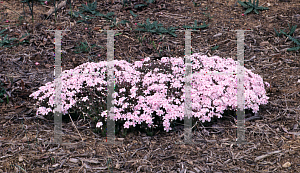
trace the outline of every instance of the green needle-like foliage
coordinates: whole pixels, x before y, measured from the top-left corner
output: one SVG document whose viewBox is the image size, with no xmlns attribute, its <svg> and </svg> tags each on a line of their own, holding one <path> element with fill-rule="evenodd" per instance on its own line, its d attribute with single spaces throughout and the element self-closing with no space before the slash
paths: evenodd
<svg viewBox="0 0 300 173">
<path fill-rule="evenodd" d="M 84 12 L 88 12 L 92 14 L 95 14 L 99 12 L 96 11 L 97 7 L 97 2 L 96 1 L 92 3 L 87 3 L 87 5 L 83 4 L 82 3 L 82 7 L 78 7 L 82 10 L 79 11 Z"/>
<path fill-rule="evenodd" d="M 213 51 L 219 48 L 218 44 L 217 46 L 212 47 L 211 50 Z"/>
<path fill-rule="evenodd" d="M 3 34 L 1 34 L 9 29 L 4 29 L 0 31 L 0 36 L 1 38 Z"/>
<path fill-rule="evenodd" d="M 69 14 L 73 17 L 74 17 L 78 18 L 81 14 L 81 12 L 72 11 L 74 12 L 69 11 Z"/>
<path fill-rule="evenodd" d="M 298 40 L 283 32 L 284 36 L 285 35 L 296 44 L 298 45 L 298 46 L 291 48 L 287 49 L 287 51 L 296 51 L 300 49 L 300 40 Z"/>
<path fill-rule="evenodd" d="M 290 30 L 288 33 L 284 32 L 285 28 L 284 30 L 280 30 L 280 32 L 279 32 L 274 28 L 276 35 L 277 36 L 281 36 L 282 34 L 286 36 L 296 44 L 297 44 L 297 46 L 292 48 L 287 49 L 287 51 L 296 51 L 300 49 L 300 40 L 298 40 L 292 37 L 292 36 L 295 31 L 297 27 L 297 25 L 295 25 L 291 27 L 290 27 L 289 23 L 288 25 Z"/>
<path fill-rule="evenodd" d="M 139 24 L 137 25 L 144 28 L 137 28 L 136 31 L 141 31 L 155 33 L 162 34 L 167 33 L 175 37 L 177 37 L 177 36 L 174 32 L 176 28 L 177 27 L 170 27 L 167 29 L 163 27 L 163 24 L 159 23 L 156 21 L 155 21 L 152 23 L 150 23 L 149 18 L 146 20 L 146 24 L 137 23 Z"/>
<path fill-rule="evenodd" d="M 147 7 L 149 5 L 145 4 L 138 4 L 133 7 L 136 8 Z"/>
<path fill-rule="evenodd" d="M 243 13 L 246 14 L 247 14 L 253 11 L 257 14 L 259 14 L 258 10 L 267 10 L 270 8 L 259 6 L 258 7 L 259 0 L 255 1 L 257 0 L 253 0 L 253 4 L 251 1 L 252 0 L 247 1 L 249 2 L 245 1 L 243 2 L 239 1 L 237 2 L 245 8 L 247 8 L 247 10 Z"/>
<path fill-rule="evenodd" d="M 154 0 L 146 0 L 148 1 L 144 0 L 145 3 L 138 4 L 133 7 L 137 9 L 144 7 L 147 7 L 150 3 L 154 3 L 156 1 Z"/>
<path fill-rule="evenodd" d="M 17 38 L 10 38 L 12 39 L 8 38 L 8 35 L 5 35 L 1 41 L 0 39 L 0 47 L 12 47 L 12 45 L 9 45 L 15 40 L 17 40 Z"/>
<path fill-rule="evenodd" d="M 90 45 L 85 41 L 86 42 L 81 42 L 79 46 L 78 44 L 76 47 L 77 51 L 74 51 L 74 53 L 87 53 L 91 51 L 93 47 L 97 46 L 95 45 L 88 46 Z"/>
<path fill-rule="evenodd" d="M 108 12 L 106 15 L 99 13 L 96 14 L 96 16 L 104 17 L 106 20 L 110 20 L 113 21 L 113 19 L 114 18 L 110 17 L 114 15 L 114 12 Z"/>
<path fill-rule="evenodd" d="M 129 12 L 133 15 L 131 16 L 137 17 L 137 15 L 133 13 L 134 12 L 130 10 Z"/>
<path fill-rule="evenodd" d="M 137 23 L 139 24 L 137 25 L 144 28 L 138 28 L 135 30 L 139 31 L 152 32 L 152 33 L 156 32 L 155 30 L 164 25 L 160 24 L 158 24 L 157 21 L 155 21 L 152 23 L 150 23 L 149 19 L 150 21 L 149 17 L 146 21 L 146 24 Z"/>
<path fill-rule="evenodd" d="M 193 30 L 205 28 L 209 26 L 210 25 L 205 24 L 205 22 L 203 22 L 203 25 L 198 26 L 197 23 L 198 23 L 196 19 L 194 22 L 194 25 L 192 26 L 188 26 L 184 25 L 183 28 L 188 29 L 193 29 Z"/>
<path fill-rule="evenodd" d="M 290 26 L 288 23 L 289 29 L 290 30 L 289 33 L 286 34 L 291 36 L 292 36 L 292 35 L 295 31 L 297 27 L 297 25 L 295 25 L 291 27 Z M 276 35 L 276 36 L 280 37 L 282 33 L 283 34 L 285 30 L 286 29 L 282 30 L 278 30 L 281 32 L 279 32 L 274 28 Z"/>
</svg>

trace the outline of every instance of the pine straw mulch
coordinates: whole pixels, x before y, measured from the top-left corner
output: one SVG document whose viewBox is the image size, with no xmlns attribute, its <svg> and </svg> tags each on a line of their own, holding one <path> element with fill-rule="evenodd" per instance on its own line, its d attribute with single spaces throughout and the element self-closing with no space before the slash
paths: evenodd
<svg viewBox="0 0 300 173">
<path fill-rule="evenodd" d="M 300 23 L 300 5 L 298 1 L 285 1 L 271 0 L 260 2 L 260 6 L 268 6 L 270 10 L 260 11 L 259 15 L 253 13 L 243 16 L 244 9 L 233 1 L 199 1 L 197 7 L 190 1 L 159 1 L 137 10 L 132 7 L 143 1 L 136 0 L 124 8 L 121 2 L 101 1 L 96 9 L 103 14 L 114 11 L 117 22 L 128 19 L 128 24 L 115 26 L 111 29 L 128 30 L 115 37 L 115 59 L 122 59 L 132 62 L 145 57 L 156 59 L 162 56 L 173 57 L 184 57 L 184 32 L 176 32 L 177 36 L 152 34 L 141 32 L 128 32 L 138 27 L 134 23 L 145 23 L 147 18 L 162 23 L 164 27 L 190 25 L 196 20 L 201 23 L 205 21 L 210 27 L 192 33 L 192 52 L 201 52 L 210 56 L 214 55 L 236 59 L 236 33 L 227 29 L 252 29 L 253 31 L 245 32 L 245 67 L 262 76 L 272 86 L 267 91 L 270 98 L 268 105 L 261 105 L 259 113 L 260 119 L 246 120 L 246 145 L 237 145 L 232 143 L 235 139 L 234 115 L 229 115 L 213 122 L 195 126 L 193 140 L 195 144 L 179 144 L 183 139 L 183 130 L 178 126 L 177 130 L 169 133 L 160 132 L 151 137 L 139 132 L 131 132 L 124 138 L 118 137 L 119 145 L 105 145 L 105 139 L 93 133 L 87 120 L 79 120 L 75 122 L 79 135 L 72 123 L 63 122 L 63 142 L 72 144 L 64 145 L 49 144 L 53 139 L 53 120 L 35 116 L 35 102 L 27 96 L 39 87 L 53 80 L 54 62 L 54 32 L 45 31 L 49 29 L 68 29 L 72 32 L 63 32 L 62 43 L 62 64 L 63 70 L 71 69 L 85 62 L 96 62 L 106 60 L 106 36 L 102 29 L 110 29 L 111 22 L 100 16 L 83 23 L 75 23 L 79 18 L 71 18 L 68 13 L 69 7 L 64 6 L 57 11 L 57 20 L 53 14 L 46 20 L 44 15 L 54 3 L 50 1 L 48 5 L 34 4 L 34 22 L 32 22 L 29 10 L 25 5 L 26 19 L 22 20 L 19 15 L 23 16 L 23 7 L 21 1 L 13 0 L 0 3 L 1 19 L 1 30 L 8 29 L 3 34 L 27 42 L 16 46 L 0 49 L 0 78 L 9 100 L 4 99 L 0 106 L 1 124 L 0 129 L 0 172 L 299 172 L 300 162 L 299 108 L 300 98 L 299 52 L 288 52 L 287 49 L 296 45 L 284 37 L 275 37 L 274 29 L 285 29 Z M 90 46 L 95 44 L 100 45 L 80 54 L 74 53 L 78 44 L 85 40 Z M 71 3 L 74 12 L 84 1 L 75 1 Z M 297 28 L 293 36 L 299 39 L 300 28 Z M 134 17 L 130 14 L 129 9 L 139 16 Z M 215 46 L 220 46 L 215 50 L 210 49 Z M 31 34 L 22 38 L 25 33 Z M 138 41 L 143 37 L 144 41 Z"/>
</svg>

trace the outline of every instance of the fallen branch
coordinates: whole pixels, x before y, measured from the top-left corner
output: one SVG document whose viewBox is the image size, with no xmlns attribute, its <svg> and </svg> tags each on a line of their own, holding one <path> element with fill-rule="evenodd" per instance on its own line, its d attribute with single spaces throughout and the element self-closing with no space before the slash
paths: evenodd
<svg viewBox="0 0 300 173">
<path fill-rule="evenodd" d="M 65 6 L 67 1 L 68 0 L 64 0 L 66 1 L 63 1 L 57 5 L 56 10 L 57 10 Z M 55 12 L 55 8 L 53 7 L 44 15 L 47 15 L 47 18 Z"/>
<path fill-rule="evenodd" d="M 255 162 L 259 161 L 260 160 L 265 158 L 274 154 L 281 153 L 281 150 L 277 150 L 279 151 L 274 151 L 266 154 L 264 155 L 259 156 L 255 158 Z"/>
</svg>

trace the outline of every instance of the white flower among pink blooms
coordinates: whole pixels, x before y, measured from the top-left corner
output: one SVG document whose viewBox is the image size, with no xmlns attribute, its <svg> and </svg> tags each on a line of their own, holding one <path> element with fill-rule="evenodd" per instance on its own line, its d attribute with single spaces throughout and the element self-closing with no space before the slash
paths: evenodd
<svg viewBox="0 0 300 173">
<path fill-rule="evenodd" d="M 185 66 L 183 58 L 172 58 L 164 57 L 160 60 L 151 62 L 150 58 L 146 58 L 142 61 L 137 61 L 131 64 L 123 60 L 114 60 L 115 68 L 115 83 L 116 87 L 113 101 L 114 105 L 115 120 L 126 120 L 124 128 L 134 127 L 138 123 L 145 122 L 149 127 L 152 126 L 154 114 L 160 117 L 163 121 L 164 130 L 171 131 L 170 122 L 179 118 L 182 120 L 184 116 L 185 84 Z M 194 53 L 191 57 L 193 74 L 191 80 L 192 90 L 191 94 L 192 104 L 192 116 L 196 117 L 203 121 L 210 121 L 213 116 L 220 118 L 224 110 L 229 109 L 235 110 L 237 106 L 237 84 L 235 75 L 217 75 L 213 76 L 207 75 L 194 75 L 199 72 L 203 73 L 210 72 L 216 72 L 229 73 L 236 72 L 236 67 L 238 63 L 232 59 L 224 59 L 216 56 L 210 57 Z M 67 115 L 69 109 L 76 110 L 85 110 L 77 104 L 77 101 L 90 102 L 96 106 L 92 110 L 96 109 L 101 112 L 98 116 L 107 117 L 106 103 L 107 91 L 107 78 L 105 74 L 107 70 L 107 62 L 100 62 L 98 63 L 86 63 L 79 66 L 74 69 L 65 71 L 69 75 L 63 75 L 62 80 L 62 95 L 63 113 Z M 264 88 L 264 83 L 268 88 L 270 83 L 264 82 L 262 78 L 258 75 L 245 68 L 244 72 L 245 100 L 245 109 L 251 109 L 256 113 L 259 109 L 259 104 L 267 104 L 267 99 L 266 92 Z M 41 87 L 29 96 L 37 100 L 42 107 L 38 107 L 37 114 L 45 115 L 53 111 L 54 107 L 55 96 L 54 81 Z M 100 75 L 76 75 L 71 73 L 87 73 L 97 71 Z M 97 127 L 103 126 L 102 122 L 98 122 Z M 97 89 L 90 92 L 92 88 Z M 87 92 L 90 97 L 86 96 Z M 85 81 L 85 86 L 82 85 Z M 93 97 L 93 100 L 88 99 Z M 80 94 L 85 93 L 85 95 Z"/>
<path fill-rule="evenodd" d="M 102 127 L 103 123 L 102 122 L 98 122 L 96 125 L 97 129 L 98 128 Z"/>
</svg>

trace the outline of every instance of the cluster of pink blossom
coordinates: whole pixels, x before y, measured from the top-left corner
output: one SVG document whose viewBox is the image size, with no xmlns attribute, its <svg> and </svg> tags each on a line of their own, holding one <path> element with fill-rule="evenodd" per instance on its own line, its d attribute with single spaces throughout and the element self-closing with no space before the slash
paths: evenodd
<svg viewBox="0 0 300 173">
<path fill-rule="evenodd" d="M 113 95 L 114 113 L 114 120 L 127 120 L 124 124 L 124 129 L 146 121 L 149 127 L 153 126 L 153 114 L 162 117 L 164 129 L 167 132 L 171 130 L 170 121 L 184 118 L 185 82 L 185 66 L 183 58 L 172 58 L 164 57 L 161 60 L 153 61 L 146 57 L 143 61 L 137 61 L 133 64 L 123 61 L 114 60 L 115 90 Z M 198 73 L 214 72 L 231 73 L 236 72 L 238 63 L 232 59 L 224 59 L 216 56 L 210 57 L 198 54 L 194 54 L 190 56 L 192 63 L 192 75 L 191 82 L 192 116 L 199 118 L 202 122 L 206 121 L 210 121 L 213 116 L 221 117 L 225 109 L 236 109 L 237 105 L 237 81 L 235 75 L 195 75 Z M 61 95 L 63 108 L 62 109 L 63 114 L 67 114 L 69 110 L 75 109 L 86 110 L 81 108 L 78 103 L 94 102 L 103 106 L 98 106 L 101 117 L 107 117 L 106 103 L 107 91 L 107 78 L 105 73 L 107 70 L 107 62 L 103 61 L 98 63 L 85 63 L 71 70 L 64 71 L 65 74 L 61 77 L 62 85 L 62 91 Z M 268 99 L 263 85 L 270 86 L 267 82 L 264 83 L 262 78 L 258 75 L 245 68 L 244 71 L 245 109 L 251 109 L 256 113 L 259 109 L 259 105 L 266 104 Z M 55 96 L 55 86 L 53 81 L 41 87 L 29 96 L 38 99 L 40 105 L 45 105 L 38 108 L 37 114 L 45 115 L 53 111 Z M 92 73 L 98 72 L 100 74 L 74 75 L 78 73 Z M 93 87 L 96 91 L 91 90 Z"/>
</svg>

